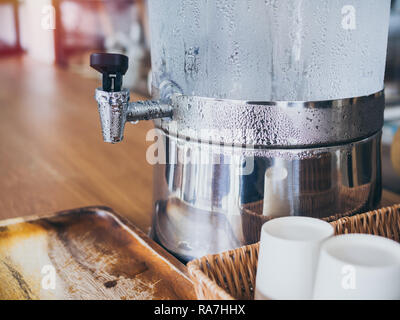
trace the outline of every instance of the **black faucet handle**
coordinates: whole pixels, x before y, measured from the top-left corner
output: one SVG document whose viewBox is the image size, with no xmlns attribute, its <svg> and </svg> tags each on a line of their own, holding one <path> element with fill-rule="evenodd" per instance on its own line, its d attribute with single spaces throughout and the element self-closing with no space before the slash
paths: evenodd
<svg viewBox="0 0 400 320">
<path fill-rule="evenodd" d="M 121 54 L 107 53 L 93 53 L 90 57 L 90 66 L 99 72 L 103 74 L 103 84 L 102 89 L 108 92 L 121 91 L 122 85 L 122 77 L 126 72 L 128 68 L 128 63 L 129 61 L 127 56 Z"/>
</svg>

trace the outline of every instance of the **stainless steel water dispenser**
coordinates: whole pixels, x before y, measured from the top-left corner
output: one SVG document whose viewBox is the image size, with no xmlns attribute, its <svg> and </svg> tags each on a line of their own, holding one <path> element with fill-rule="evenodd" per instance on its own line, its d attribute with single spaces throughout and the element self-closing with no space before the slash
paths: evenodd
<svg viewBox="0 0 400 320">
<path fill-rule="evenodd" d="M 390 6 L 390 0 L 312 0 L 302 1 L 280 0 L 256 0 L 248 1 L 214 0 L 184 1 L 148 0 L 151 37 L 152 75 L 152 101 L 129 102 L 129 91 L 122 89 L 122 77 L 127 67 L 126 57 L 112 54 L 93 54 L 90 63 L 103 74 L 103 87 L 95 90 L 101 119 L 104 141 L 114 143 L 121 141 L 125 123 L 154 119 L 155 129 L 147 135 L 155 140 L 147 153 L 148 161 L 154 165 L 154 212 L 151 236 L 175 255 L 186 261 L 206 254 L 219 252 L 258 241 L 261 225 L 273 217 L 296 215 L 333 219 L 371 209 L 379 203 L 381 195 L 381 170 L 380 143 L 384 104 L 383 86 Z"/>
</svg>

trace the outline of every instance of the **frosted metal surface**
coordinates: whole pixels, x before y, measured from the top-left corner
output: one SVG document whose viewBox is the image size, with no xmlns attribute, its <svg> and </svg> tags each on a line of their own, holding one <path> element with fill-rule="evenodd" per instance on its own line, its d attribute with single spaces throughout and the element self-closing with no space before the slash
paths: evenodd
<svg viewBox="0 0 400 320">
<path fill-rule="evenodd" d="M 209 97 L 248 100 L 318 100 L 337 99 L 372 94 L 383 88 L 390 6 L 390 0 L 166 0 L 149 0 L 153 78 L 153 86 L 159 88 L 164 80 L 173 81 L 183 94 Z"/>
</svg>

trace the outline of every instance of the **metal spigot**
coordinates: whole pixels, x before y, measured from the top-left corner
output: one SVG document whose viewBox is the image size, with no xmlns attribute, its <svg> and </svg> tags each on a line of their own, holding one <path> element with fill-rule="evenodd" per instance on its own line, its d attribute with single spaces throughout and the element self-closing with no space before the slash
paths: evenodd
<svg viewBox="0 0 400 320">
<path fill-rule="evenodd" d="M 120 142 L 123 138 L 124 129 L 126 121 L 135 123 L 141 120 L 151 120 L 151 119 L 172 117 L 172 108 L 169 104 L 163 103 L 159 100 L 151 101 L 143 101 L 129 102 L 129 90 L 122 88 L 122 78 L 128 68 L 128 57 L 120 54 L 102 53 L 93 53 L 90 58 L 90 65 L 96 70 L 103 74 L 102 88 L 97 88 L 95 94 L 95 98 L 98 103 L 98 109 L 100 117 L 103 137 L 104 142 L 115 143 Z"/>
</svg>

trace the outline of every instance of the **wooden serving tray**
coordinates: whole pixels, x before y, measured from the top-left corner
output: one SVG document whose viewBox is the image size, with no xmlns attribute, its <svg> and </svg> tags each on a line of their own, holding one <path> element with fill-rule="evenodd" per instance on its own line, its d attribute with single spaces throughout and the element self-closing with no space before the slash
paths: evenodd
<svg viewBox="0 0 400 320">
<path fill-rule="evenodd" d="M 192 283 L 187 274 L 186 267 L 130 223 L 106 207 L 89 207 L 60 212 L 50 216 L 13 219 L 0 222 L 0 299 L 196 299 Z"/>
</svg>

